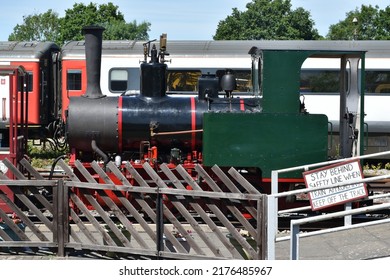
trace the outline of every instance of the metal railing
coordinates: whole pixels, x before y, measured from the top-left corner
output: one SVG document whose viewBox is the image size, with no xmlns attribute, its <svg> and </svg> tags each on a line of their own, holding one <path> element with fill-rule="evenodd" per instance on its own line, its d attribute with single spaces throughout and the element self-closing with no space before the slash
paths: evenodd
<svg viewBox="0 0 390 280">
<path fill-rule="evenodd" d="M 386 209 L 390 209 L 390 203 L 385 203 L 383 204 L 365 207 L 349 210 L 336 212 L 323 215 L 295 220 L 291 221 L 290 234 L 290 260 L 299 260 L 299 238 L 316 234 L 319 234 L 318 232 L 314 233 L 300 233 L 300 226 L 304 224 L 316 222 L 323 221 L 331 219 L 343 217 L 346 215 L 352 215 L 369 213 L 369 212 Z M 332 229 L 322 230 L 320 234 L 333 232 L 371 225 L 375 223 L 389 223 L 390 219 L 388 217 L 387 219 L 380 221 L 369 222 L 361 223 L 354 225 L 349 225 Z"/>
<path fill-rule="evenodd" d="M 279 174 L 300 170 L 307 171 L 311 168 L 315 168 L 357 159 L 373 158 L 385 155 L 390 155 L 390 151 L 384 152 L 361 156 L 317 163 L 272 171 L 271 178 L 271 193 L 267 198 L 267 220 L 268 224 L 267 231 L 267 259 L 272 260 L 276 259 L 275 251 L 275 247 L 277 239 L 278 227 L 278 218 L 280 213 L 297 212 L 310 209 L 310 207 L 303 207 L 280 211 L 278 211 L 278 202 L 279 198 L 304 193 L 308 193 L 319 190 L 328 189 L 359 183 L 365 183 L 390 178 L 390 174 L 388 175 L 375 176 L 359 180 L 333 184 L 327 186 L 303 189 L 279 193 Z M 340 217 L 344 217 L 344 226 L 350 226 L 352 223 L 352 214 L 354 214 L 351 209 L 351 203 L 346 203 L 345 210 L 339 213 Z M 297 246 L 300 245 L 296 242 L 290 246 L 296 248 L 291 250 L 297 253 L 291 253 L 291 257 L 295 256 L 298 252 Z M 302 222 L 312 222 L 309 218 L 305 218 Z M 298 219 L 295 223 L 296 228 L 300 224 Z M 327 219 L 325 215 L 323 219 Z M 298 236 L 293 237 L 298 239 Z"/>
</svg>

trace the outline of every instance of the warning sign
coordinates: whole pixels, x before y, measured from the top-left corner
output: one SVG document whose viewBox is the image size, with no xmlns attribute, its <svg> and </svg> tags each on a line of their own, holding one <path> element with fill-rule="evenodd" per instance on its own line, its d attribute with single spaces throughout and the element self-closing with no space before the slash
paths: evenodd
<svg viewBox="0 0 390 280">
<path fill-rule="evenodd" d="M 350 181 L 356 181 L 363 178 L 361 166 L 358 160 L 345 162 L 310 171 L 304 172 L 303 175 L 305 182 L 307 188 L 312 188 L 328 186 L 335 184 L 340 184 L 347 183 Z M 356 184 L 346 185 L 329 189 L 324 189 L 310 192 L 309 195 L 312 211 L 317 210 L 336 205 L 343 204 L 347 202 L 366 197 L 368 194 L 366 186 L 363 182 Z"/>
</svg>

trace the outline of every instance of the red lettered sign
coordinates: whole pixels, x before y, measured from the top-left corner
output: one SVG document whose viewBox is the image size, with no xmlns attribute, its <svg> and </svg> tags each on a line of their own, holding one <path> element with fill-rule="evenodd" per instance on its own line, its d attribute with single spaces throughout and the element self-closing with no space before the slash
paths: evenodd
<svg viewBox="0 0 390 280">
<path fill-rule="evenodd" d="M 359 160 L 355 160 L 332 165 L 322 168 L 309 171 L 303 173 L 304 180 L 307 188 L 312 188 L 328 186 L 335 184 L 341 184 L 359 180 L 359 179 L 363 179 L 363 175 Z M 310 192 L 309 195 L 311 206 L 313 211 L 356 200 L 366 197 L 368 194 L 366 186 L 364 183 L 357 183 L 328 189 L 324 189 Z"/>
</svg>

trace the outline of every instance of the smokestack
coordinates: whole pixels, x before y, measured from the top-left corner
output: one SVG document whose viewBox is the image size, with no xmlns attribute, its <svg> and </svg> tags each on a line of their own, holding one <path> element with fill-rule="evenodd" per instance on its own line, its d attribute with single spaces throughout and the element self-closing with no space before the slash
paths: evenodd
<svg viewBox="0 0 390 280">
<path fill-rule="evenodd" d="M 85 35 L 85 54 L 86 58 L 87 78 L 87 88 L 85 94 L 82 96 L 89 98 L 99 98 L 104 97 L 102 93 L 100 85 L 101 65 L 102 43 L 102 34 L 105 29 L 100 26 L 93 25 L 91 26 L 87 26 L 82 29 L 83 35 Z"/>
</svg>

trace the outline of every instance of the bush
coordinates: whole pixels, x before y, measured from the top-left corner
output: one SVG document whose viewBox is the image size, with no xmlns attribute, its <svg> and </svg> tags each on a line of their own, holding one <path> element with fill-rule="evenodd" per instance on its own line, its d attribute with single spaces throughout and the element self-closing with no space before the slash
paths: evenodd
<svg viewBox="0 0 390 280">
<path fill-rule="evenodd" d="M 33 141 L 29 139 L 27 148 L 28 150 L 28 156 L 30 157 L 31 161 L 31 165 L 36 168 L 50 168 L 55 159 L 60 156 L 68 153 L 68 152 L 67 148 L 65 151 L 60 151 L 54 147 L 56 146 L 52 143 L 50 142 L 43 142 L 39 145 L 34 145 Z"/>
</svg>

